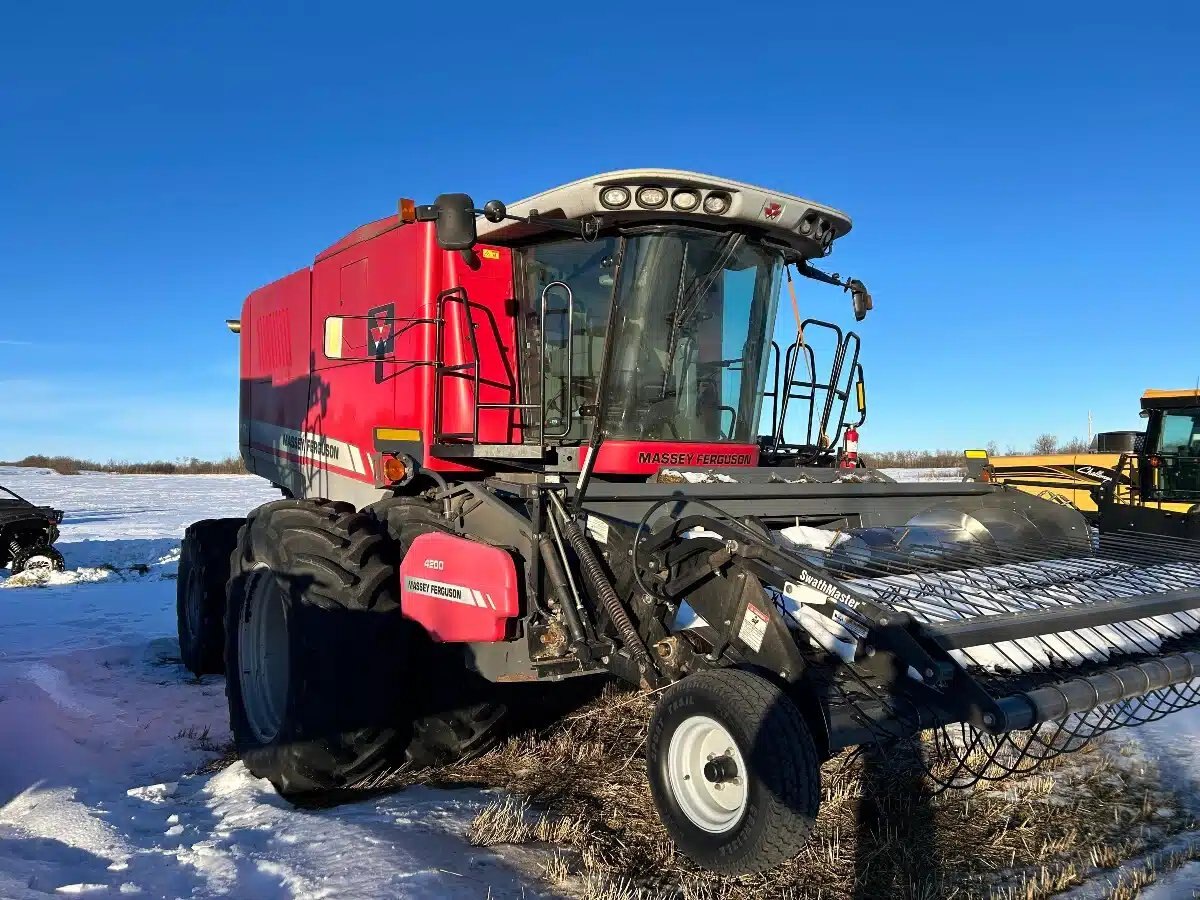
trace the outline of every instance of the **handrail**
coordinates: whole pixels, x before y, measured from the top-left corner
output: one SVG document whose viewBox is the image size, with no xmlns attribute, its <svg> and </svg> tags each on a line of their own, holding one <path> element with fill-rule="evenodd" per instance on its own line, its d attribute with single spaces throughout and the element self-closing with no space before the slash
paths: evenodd
<svg viewBox="0 0 1200 900">
<path fill-rule="evenodd" d="M 573 386 L 573 343 L 574 323 L 573 319 L 574 297 L 570 286 L 561 280 L 556 280 L 547 284 L 543 289 L 540 296 L 540 350 L 541 408 L 540 431 L 543 443 L 546 438 L 561 439 L 569 434 L 573 425 L 573 415 L 571 407 L 571 390 Z M 567 294 L 566 321 L 566 376 L 564 386 L 566 427 L 562 432 L 545 432 L 546 404 L 546 320 L 549 292 L 556 287 L 561 287 Z"/>
<path fill-rule="evenodd" d="M 497 409 L 518 410 L 531 410 L 540 408 L 538 404 L 524 403 L 481 403 L 479 399 L 481 386 L 485 385 L 516 390 L 518 386 L 483 378 L 479 361 L 479 346 L 471 313 L 471 309 L 479 309 L 495 323 L 494 315 L 488 307 L 470 300 L 463 288 L 459 287 L 448 290 L 438 295 L 438 327 L 435 339 L 435 361 L 436 367 L 434 401 L 434 443 L 468 440 L 475 445 L 479 443 L 479 416 L 481 410 Z M 472 371 L 473 395 L 472 431 L 449 433 L 442 431 L 444 389 L 441 375 Z M 460 303 L 466 312 L 466 328 L 472 359 L 468 362 L 447 366 L 444 357 L 445 335 L 445 308 L 450 303 Z M 541 405 L 542 419 L 539 423 L 539 443 L 543 443 L 544 397 Z"/>
<path fill-rule="evenodd" d="M 541 292 L 539 315 L 540 331 L 539 394 L 538 403 L 518 402 L 500 403 L 479 401 L 482 385 L 511 389 L 515 393 L 519 393 L 519 383 L 511 384 L 483 378 L 481 372 L 479 346 L 472 310 L 479 310 L 495 325 L 495 317 L 491 309 L 470 299 L 462 287 L 446 290 L 438 296 L 437 326 L 435 355 L 436 379 L 434 398 L 434 439 L 435 443 L 465 441 L 480 445 L 480 412 L 487 410 L 538 411 L 536 428 L 537 444 L 543 447 L 547 439 L 559 439 L 568 435 L 574 424 L 570 400 L 573 383 L 573 329 L 574 295 L 569 285 L 557 279 L 546 285 Z M 567 297 L 566 384 L 567 406 L 565 412 L 565 427 L 562 431 L 546 432 L 546 396 L 547 374 L 546 351 L 546 322 L 550 291 L 555 288 L 563 288 Z M 447 433 L 442 430 L 444 392 L 442 378 L 445 374 L 464 378 L 467 372 L 471 373 L 473 391 L 472 431 Z M 467 337 L 469 341 L 471 360 L 448 366 L 444 359 L 446 308 L 451 303 L 460 304 L 465 311 Z M 529 426 L 523 422 L 521 426 L 523 436 Z M 491 442 L 501 446 L 506 442 Z"/>
<path fill-rule="evenodd" d="M 769 441 L 769 452 L 776 453 L 785 450 L 814 449 L 811 454 L 803 458 L 802 464 L 813 462 L 836 446 L 848 424 L 846 417 L 850 396 L 857 382 L 862 381 L 862 367 L 859 361 L 862 340 L 855 331 L 845 332 L 835 323 L 809 318 L 801 323 L 798 339 L 781 355 L 779 345 L 772 340 L 774 371 L 772 390 L 763 392 L 764 399 L 770 397 L 772 404 L 772 430 Z M 816 376 L 816 356 L 810 343 L 803 340 L 805 329 L 824 328 L 833 332 L 837 342 L 827 381 L 819 381 Z M 808 401 L 805 444 L 790 444 L 785 437 L 785 429 L 792 401 Z M 797 379 L 797 368 L 802 357 L 806 363 L 811 376 L 806 380 Z M 856 428 L 866 421 L 865 403 L 856 422 L 851 423 Z M 818 391 L 824 391 L 825 395 L 819 415 L 817 409 Z M 838 400 L 836 424 L 830 436 L 829 429 Z M 823 437 L 828 440 L 827 446 L 820 445 Z"/>
</svg>

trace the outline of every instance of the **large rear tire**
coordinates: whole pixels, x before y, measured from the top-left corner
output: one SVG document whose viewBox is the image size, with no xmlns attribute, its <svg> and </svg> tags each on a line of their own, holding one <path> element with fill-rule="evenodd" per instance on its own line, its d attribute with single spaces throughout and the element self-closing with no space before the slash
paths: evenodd
<svg viewBox="0 0 1200 900">
<path fill-rule="evenodd" d="M 686 677 L 665 690 L 654 711 L 647 743 L 648 772 L 652 794 L 666 828 L 682 852 L 699 865 L 725 874 L 748 874 L 777 866 L 798 854 L 807 841 L 818 811 L 820 792 L 818 754 L 808 726 L 796 704 L 776 684 L 748 671 L 718 668 Z"/>
<path fill-rule="evenodd" d="M 341 502 L 282 500 L 258 508 L 244 526 L 233 562 L 226 619 L 227 698 L 236 749 L 253 775 L 270 779 L 282 794 L 296 794 L 358 786 L 400 761 L 410 735 L 410 717 L 402 702 L 411 629 L 399 612 L 395 571 L 388 557 L 387 542 L 374 519 Z"/>
<path fill-rule="evenodd" d="M 195 675 L 220 674 L 224 672 L 224 623 L 227 584 L 230 576 L 231 555 L 236 548 L 239 530 L 246 521 L 243 517 L 198 521 L 187 528 L 181 546 L 177 582 L 177 629 L 181 658 L 185 667 Z"/>
<path fill-rule="evenodd" d="M 425 682 L 413 708 L 413 737 L 406 751 L 407 760 L 414 766 L 433 766 L 480 755 L 496 744 L 510 728 L 512 719 L 505 686 L 493 684 L 465 668 L 460 646 L 433 643 L 420 629 L 415 629 L 411 651 L 414 662 L 422 671 L 432 673 L 452 673 L 447 677 L 436 675 Z M 386 526 L 397 566 L 416 536 L 432 532 L 450 532 L 449 524 L 427 501 L 403 496 L 378 505 L 371 510 Z M 525 696 L 532 699 L 532 686 L 522 685 Z"/>
</svg>

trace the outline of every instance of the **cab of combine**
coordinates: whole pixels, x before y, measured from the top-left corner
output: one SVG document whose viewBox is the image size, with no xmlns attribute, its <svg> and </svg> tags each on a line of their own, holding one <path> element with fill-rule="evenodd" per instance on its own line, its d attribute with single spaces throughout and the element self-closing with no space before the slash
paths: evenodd
<svg viewBox="0 0 1200 900">
<path fill-rule="evenodd" d="M 746 467 L 772 462 L 829 463 L 845 428 L 863 424 L 865 405 L 857 335 L 820 320 L 797 323 L 797 330 L 830 330 L 835 348 L 831 368 L 818 374 L 811 347 L 799 341 L 784 352 L 772 340 L 784 266 L 849 291 L 857 319 L 864 317 L 872 302 L 862 282 L 824 274 L 813 267 L 852 226 L 846 214 L 815 202 L 721 178 L 673 170 L 645 169 L 609 173 L 567 184 L 507 207 L 495 200 L 478 209 L 466 194 L 445 194 L 428 207 L 401 200 L 399 214 L 362 226 L 318 255 L 313 265 L 250 294 L 242 310 L 242 453 L 248 468 L 298 497 L 337 494 L 365 504 L 417 473 L 471 475 L 503 469 L 645 477 L 668 465 L 702 468 Z M 797 418 L 807 433 L 790 442 L 783 431 L 788 411 L 808 404 Z"/>
</svg>

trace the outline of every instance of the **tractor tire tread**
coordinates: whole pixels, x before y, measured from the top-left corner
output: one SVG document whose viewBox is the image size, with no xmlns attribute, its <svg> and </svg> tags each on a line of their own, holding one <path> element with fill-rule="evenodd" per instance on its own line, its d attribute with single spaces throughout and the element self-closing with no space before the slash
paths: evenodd
<svg viewBox="0 0 1200 900">
<path fill-rule="evenodd" d="M 226 591 L 231 562 L 230 548 L 235 547 L 245 519 L 238 518 L 203 519 L 191 524 L 185 531 L 180 550 L 180 570 L 177 577 L 177 626 L 181 659 L 185 667 L 195 675 L 220 674 L 224 673 L 224 619 Z M 191 635 L 187 609 L 188 601 L 201 603 L 201 634 Z M 188 598 L 189 572 L 192 567 L 198 567 L 201 597 Z"/>
<path fill-rule="evenodd" d="M 274 572 L 312 579 L 304 588 L 299 602 L 327 612 L 354 610 L 398 614 L 398 602 L 394 595 L 394 571 L 384 558 L 384 537 L 373 531 L 372 519 L 346 503 L 306 500 L 278 500 L 256 509 L 243 529 L 231 576 L 231 586 L 261 563 Z M 237 747 L 252 774 L 270 779 L 283 794 L 309 793 L 352 787 L 400 761 L 398 749 L 405 724 L 397 714 L 395 727 L 359 727 L 339 732 L 336 737 L 308 735 L 302 724 L 287 745 L 259 747 L 246 737 L 246 728 L 234 728 Z M 337 689 L 308 679 L 310 673 L 300 671 L 301 689 L 317 692 L 312 702 L 327 707 L 338 704 Z M 307 649 L 318 660 L 327 649 L 324 634 Z M 226 682 L 232 719 L 237 720 L 230 682 Z M 392 664 L 365 649 L 363 653 L 380 662 L 381 671 Z M 336 709 L 316 710 L 321 716 L 336 716 Z M 227 641 L 227 658 L 235 652 L 234 640 Z M 348 558 L 347 549 L 357 546 L 356 559 Z"/>
</svg>

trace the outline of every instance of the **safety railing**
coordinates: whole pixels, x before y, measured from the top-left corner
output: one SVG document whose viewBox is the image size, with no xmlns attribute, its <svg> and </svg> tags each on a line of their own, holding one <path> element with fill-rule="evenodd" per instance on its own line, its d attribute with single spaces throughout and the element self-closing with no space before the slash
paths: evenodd
<svg viewBox="0 0 1200 900">
<path fill-rule="evenodd" d="M 861 340 L 856 331 L 845 332 L 836 324 L 809 318 L 801 323 L 800 336 L 784 353 L 777 342 L 772 342 L 772 388 L 762 394 L 771 404 L 771 430 L 761 449 L 769 456 L 794 458 L 799 465 L 816 463 L 822 455 L 834 453 L 844 430 L 849 427 L 858 428 L 867 420 L 863 369 L 859 359 Z M 816 357 L 811 343 L 803 339 L 804 335 L 822 328 L 833 333 L 836 344 L 827 379 L 821 382 L 816 375 Z M 786 437 L 786 429 L 793 400 L 807 403 L 804 442 L 789 442 Z M 851 395 L 856 396 L 858 415 L 854 421 L 846 420 Z M 809 377 L 797 377 L 797 370 L 802 359 Z M 830 434 L 831 421 L 835 426 Z"/>
</svg>

